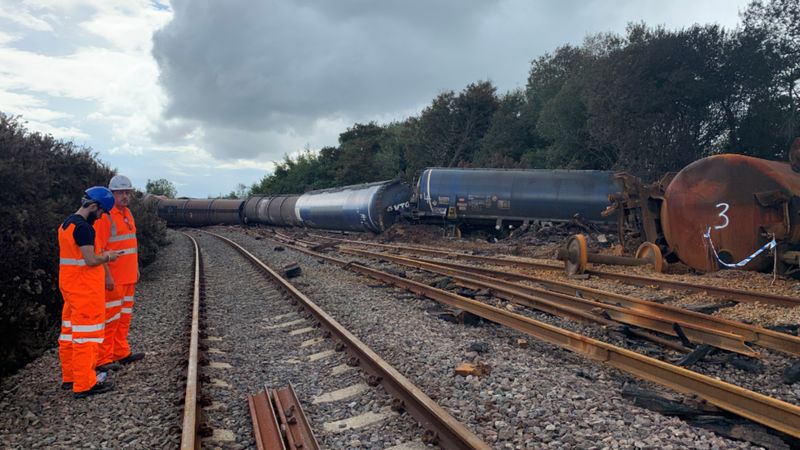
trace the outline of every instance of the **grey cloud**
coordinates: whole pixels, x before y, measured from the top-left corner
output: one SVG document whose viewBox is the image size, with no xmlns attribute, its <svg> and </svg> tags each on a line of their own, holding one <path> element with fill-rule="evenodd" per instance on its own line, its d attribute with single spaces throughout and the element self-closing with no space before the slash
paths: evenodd
<svg viewBox="0 0 800 450">
<path fill-rule="evenodd" d="M 153 53 L 160 67 L 160 81 L 170 98 L 165 117 L 191 121 L 201 127 L 215 156 L 229 158 L 297 150 L 293 148 L 273 149 L 290 141 L 281 135 L 313 133 L 317 120 L 336 116 L 361 121 L 426 104 L 441 90 L 458 90 L 479 79 L 491 79 L 502 91 L 524 85 L 531 60 L 566 43 L 580 43 L 586 34 L 603 31 L 623 32 L 626 22 L 644 20 L 651 24 L 684 25 L 715 18 L 721 5 L 735 12 L 738 5 L 718 0 L 716 5 L 688 0 L 674 2 L 627 0 L 611 3 L 601 0 L 563 2 L 519 0 L 406 0 L 264 1 L 230 0 L 222 2 L 173 0 L 174 19 L 154 36 Z M 331 142 L 309 142 L 313 147 L 335 144 Z"/>
<path fill-rule="evenodd" d="M 358 0 L 310 3 L 232 1 L 222 2 L 191 2 L 180 0 L 174 3 L 174 20 L 154 36 L 154 54 L 161 70 L 161 82 L 170 96 L 169 115 L 252 129 L 264 127 L 307 126 L 313 118 L 335 113 L 356 114 L 378 113 L 405 106 L 452 84 L 449 71 L 459 68 L 458 48 L 469 42 L 476 23 L 492 3 L 448 1 L 431 10 L 426 1 L 376 2 Z"/>
</svg>

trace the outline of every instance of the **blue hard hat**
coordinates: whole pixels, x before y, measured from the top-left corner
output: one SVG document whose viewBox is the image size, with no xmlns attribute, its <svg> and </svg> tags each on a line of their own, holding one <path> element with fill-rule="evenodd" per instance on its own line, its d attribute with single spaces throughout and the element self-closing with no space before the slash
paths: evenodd
<svg viewBox="0 0 800 450">
<path fill-rule="evenodd" d="M 86 199 L 97 203 L 104 210 L 109 213 L 114 206 L 115 202 L 113 194 L 108 188 L 101 186 L 95 186 L 85 190 Z"/>
</svg>

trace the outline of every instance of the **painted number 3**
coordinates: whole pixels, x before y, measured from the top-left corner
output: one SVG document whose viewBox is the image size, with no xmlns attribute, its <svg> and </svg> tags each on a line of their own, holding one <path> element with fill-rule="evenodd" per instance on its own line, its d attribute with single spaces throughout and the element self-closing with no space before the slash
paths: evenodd
<svg viewBox="0 0 800 450">
<path fill-rule="evenodd" d="M 730 206 L 726 203 L 720 203 L 715 206 L 718 208 L 722 208 L 722 211 L 717 215 L 723 219 L 723 223 L 714 227 L 717 230 L 726 228 L 729 224 L 729 219 L 726 214 L 728 211 Z"/>
</svg>

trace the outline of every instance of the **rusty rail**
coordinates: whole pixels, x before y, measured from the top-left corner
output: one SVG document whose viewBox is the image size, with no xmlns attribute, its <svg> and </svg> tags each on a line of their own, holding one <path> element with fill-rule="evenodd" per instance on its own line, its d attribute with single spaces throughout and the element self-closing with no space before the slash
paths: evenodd
<svg viewBox="0 0 800 450">
<path fill-rule="evenodd" d="M 538 283 L 547 289 L 574 297 L 578 295 L 583 298 L 590 299 L 609 304 L 655 314 L 667 320 L 680 324 L 688 324 L 709 331 L 716 331 L 726 334 L 730 333 L 741 336 L 744 342 L 795 356 L 800 356 L 800 337 L 774 330 L 696 312 L 673 306 L 658 303 L 626 295 L 605 291 L 576 284 L 516 273 L 460 264 L 451 261 L 427 260 L 416 257 L 412 260 L 448 267 L 462 271 L 475 273 L 489 277 L 495 281 L 502 279 Z M 514 285 L 518 288 L 541 294 L 542 290 L 522 285 Z M 374 253 L 385 259 L 394 256 L 383 253 Z"/>
<path fill-rule="evenodd" d="M 494 281 L 501 279 L 538 283 L 548 289 L 571 297 L 568 301 L 578 296 L 615 306 L 619 306 L 657 315 L 664 320 L 681 325 L 686 324 L 713 334 L 720 333 L 723 340 L 730 334 L 739 335 L 745 343 L 752 343 L 762 347 L 800 357 L 800 337 L 757 326 L 713 316 L 617 293 L 600 290 L 571 283 L 516 273 L 460 264 L 450 261 L 437 261 L 414 258 L 411 260 L 447 267 L 466 272 L 474 273 L 490 277 Z M 528 286 L 516 284 L 512 287 L 537 294 L 546 295 L 546 291 Z M 737 351 L 735 347 L 726 349 L 750 356 L 758 356 L 753 354 L 748 354 L 752 349 L 739 347 L 737 343 L 732 344 L 745 352 Z M 384 253 L 375 253 L 376 257 L 389 259 L 395 256 Z M 713 339 L 697 341 L 720 347 L 726 347 L 714 344 Z M 675 335 L 670 330 L 666 330 L 666 334 Z M 553 300 L 558 300 L 565 297 L 557 297 Z"/>
<path fill-rule="evenodd" d="M 667 319 L 653 313 L 611 305 L 592 300 L 515 283 L 507 282 L 487 276 L 424 261 L 350 248 L 342 248 L 341 252 L 374 258 L 382 258 L 410 267 L 418 268 L 438 274 L 450 276 L 464 286 L 475 289 L 491 289 L 498 297 L 552 314 L 590 320 L 607 325 L 613 321 L 679 337 L 674 324 L 679 325 L 686 337 L 694 343 L 707 344 L 723 349 L 752 357 L 760 357 L 759 353 L 746 345 L 742 336 L 730 332 L 698 326 L 692 323 Z M 606 313 L 611 320 L 603 318 Z"/>
<path fill-rule="evenodd" d="M 202 265 L 199 246 L 196 240 L 187 233 L 182 233 L 189 238 L 194 248 L 194 273 L 192 313 L 189 354 L 182 426 L 181 450 L 200 449 L 200 440 L 198 435 L 200 412 L 198 405 L 198 370 L 199 348 L 199 309 L 201 293 Z"/>
<path fill-rule="evenodd" d="M 424 261 L 496 278 L 537 283 L 551 290 L 567 294 L 578 294 L 583 297 L 614 305 L 619 305 L 632 309 L 653 312 L 667 319 L 679 322 L 691 323 L 697 326 L 736 334 L 742 336 L 745 342 L 755 344 L 762 347 L 800 357 L 800 337 L 774 330 L 705 314 L 630 296 L 601 290 L 570 283 L 537 277 L 466 265 L 445 261 L 430 261 L 422 259 L 417 260 Z"/>
<path fill-rule="evenodd" d="M 504 325 L 562 348 L 573 351 L 593 360 L 605 363 L 610 366 L 685 394 L 694 395 L 719 408 L 800 439 L 800 407 L 744 388 L 621 348 L 517 314 L 473 300 L 411 280 L 399 277 L 349 261 L 339 259 L 284 242 L 286 246 L 345 267 L 352 271 L 402 288 L 437 301 L 448 306 L 466 311 L 494 322 Z"/>
<path fill-rule="evenodd" d="M 248 400 L 258 450 L 320 450 L 319 445 L 301 406 L 300 402 L 291 383 L 287 387 L 276 389 L 266 389 L 256 394 L 248 395 Z"/>
<path fill-rule="evenodd" d="M 488 445 L 482 441 L 394 368 L 291 284 L 259 259 L 234 241 L 214 233 L 204 232 L 225 242 L 243 255 L 260 270 L 278 283 L 294 298 L 301 303 L 332 336 L 344 344 L 348 352 L 358 359 L 364 370 L 377 378 L 389 394 L 401 400 L 404 409 L 412 415 L 425 429 L 429 430 L 429 443 L 435 443 L 446 449 L 491 449 Z"/>
<path fill-rule="evenodd" d="M 596 270 L 586 270 L 585 273 L 604 279 L 620 281 L 629 284 L 646 287 L 655 286 L 668 289 L 704 293 L 722 299 L 730 299 L 742 302 L 757 302 L 771 304 L 786 307 L 793 307 L 800 306 L 800 298 L 773 294 L 699 284 L 660 278 L 618 273 Z M 347 239 L 339 239 L 321 235 L 311 235 L 320 238 L 359 245 L 385 248 L 403 252 L 472 261 L 493 265 L 521 267 L 538 270 L 544 270 L 563 271 L 563 267 L 540 262 L 526 258 L 508 258 L 474 255 L 451 251 L 445 251 L 418 246 L 404 246 L 374 243 Z"/>
<path fill-rule="evenodd" d="M 280 426 L 278 423 L 269 389 L 265 387 L 264 390 L 257 393 L 248 395 L 248 404 L 251 416 L 256 443 L 256 447 L 260 450 L 270 449 L 279 450 L 286 450 L 286 448 Z"/>
</svg>

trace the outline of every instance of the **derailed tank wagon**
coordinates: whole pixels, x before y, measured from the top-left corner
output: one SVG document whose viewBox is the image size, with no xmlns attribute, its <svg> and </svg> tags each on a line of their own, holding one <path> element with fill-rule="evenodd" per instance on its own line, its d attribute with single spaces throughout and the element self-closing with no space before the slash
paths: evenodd
<svg viewBox="0 0 800 450">
<path fill-rule="evenodd" d="M 418 199 L 417 207 L 419 215 L 424 218 L 442 218 L 463 223 L 495 225 L 498 229 L 504 224 L 513 226 L 535 221 L 569 221 L 576 217 L 589 222 L 614 222 L 600 214 L 609 204 L 609 195 L 622 189 L 622 183 L 609 171 L 577 170 L 552 170 L 429 168 L 422 172 L 417 185 Z"/>
<path fill-rule="evenodd" d="M 621 243 L 626 239 L 626 231 L 634 230 L 636 239 L 657 245 L 670 262 L 680 261 L 699 271 L 710 271 L 728 267 L 749 270 L 768 270 L 774 267 L 779 273 L 800 274 L 800 142 L 798 138 L 790 153 L 790 163 L 766 160 L 739 155 L 716 155 L 696 161 L 676 174 L 669 174 L 657 183 L 646 185 L 633 176 L 605 171 L 429 168 L 422 172 L 414 192 L 408 184 L 394 180 L 313 191 L 299 195 L 254 196 L 246 200 L 214 199 L 156 199 L 159 214 L 169 225 L 198 226 L 239 223 L 381 233 L 401 219 L 505 228 L 541 221 L 563 222 L 572 220 L 619 225 Z"/>
<path fill-rule="evenodd" d="M 790 153 L 790 162 L 773 161 L 736 154 L 713 155 L 693 162 L 676 174 L 668 174 L 659 182 L 647 186 L 634 177 L 623 175 L 618 176 L 624 183 L 623 191 L 611 197 L 614 203 L 612 208 L 621 214 L 629 228 L 639 231 L 642 239 L 659 245 L 668 259 L 673 262 L 680 261 L 694 269 L 704 272 L 727 268 L 749 270 L 772 271 L 795 276 L 800 274 L 800 139 L 797 139 Z"/>
<path fill-rule="evenodd" d="M 307 192 L 299 197 L 295 206 L 296 216 L 304 227 L 349 231 L 366 231 L 381 233 L 396 222 L 410 207 L 411 188 L 406 182 L 394 180 Z"/>
<path fill-rule="evenodd" d="M 206 226 L 224 224 L 261 224 L 288 227 L 292 226 L 347 231 L 365 231 L 380 233 L 392 225 L 408 211 L 411 189 L 408 184 L 397 180 L 386 181 L 314 191 L 299 195 L 254 196 L 246 200 L 212 199 L 158 199 L 159 216 L 166 220 L 169 225 L 182 226 Z"/>
<path fill-rule="evenodd" d="M 225 224 L 234 225 L 242 223 L 242 211 L 245 200 L 227 199 L 195 199 L 189 198 L 167 199 L 157 199 L 158 215 L 170 225 L 196 227 Z"/>
<path fill-rule="evenodd" d="M 670 250 L 685 264 L 702 271 L 711 271 L 720 268 L 745 268 L 755 270 L 769 270 L 777 262 L 782 272 L 791 270 L 788 266 L 797 266 L 800 253 L 800 173 L 793 171 L 789 163 L 765 160 L 736 154 L 727 154 L 708 157 L 692 163 L 678 173 L 666 189 L 661 216 L 665 238 Z"/>
<path fill-rule="evenodd" d="M 299 195 L 280 195 L 276 196 L 252 196 L 245 202 L 243 221 L 249 224 L 263 224 L 267 225 L 288 227 L 293 226 L 300 226 L 301 224 L 296 215 L 295 208 Z"/>
</svg>

